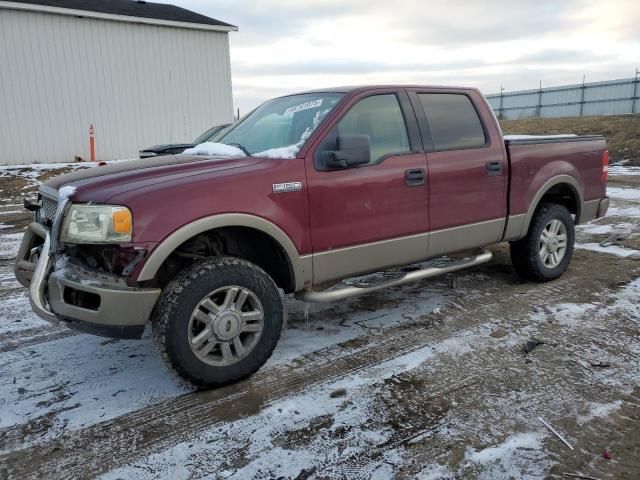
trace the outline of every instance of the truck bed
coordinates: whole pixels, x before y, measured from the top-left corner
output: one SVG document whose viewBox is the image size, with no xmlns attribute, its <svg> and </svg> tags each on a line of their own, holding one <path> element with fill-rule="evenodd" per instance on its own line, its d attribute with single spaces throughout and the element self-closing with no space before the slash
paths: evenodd
<svg viewBox="0 0 640 480">
<path fill-rule="evenodd" d="M 595 135 L 585 136 L 565 135 L 532 136 L 520 135 L 504 136 L 510 169 L 509 214 L 516 215 L 525 213 L 533 201 L 534 197 L 548 179 L 561 175 L 566 175 L 575 179 L 583 196 L 582 202 L 596 201 L 605 196 L 605 184 L 601 181 L 603 157 L 606 153 L 606 143 L 604 137 Z"/>
</svg>

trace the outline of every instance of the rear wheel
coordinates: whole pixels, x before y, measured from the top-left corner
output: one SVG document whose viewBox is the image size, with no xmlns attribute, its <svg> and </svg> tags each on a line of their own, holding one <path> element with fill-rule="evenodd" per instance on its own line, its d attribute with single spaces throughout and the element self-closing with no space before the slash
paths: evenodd
<svg viewBox="0 0 640 480">
<path fill-rule="evenodd" d="M 536 211 L 531 221 L 528 233 L 524 238 L 510 244 L 510 254 L 513 266 L 518 275 L 528 279 L 543 282 L 557 278 L 565 272 L 570 262 L 574 246 L 575 236 L 574 221 L 566 207 L 556 204 L 543 204 Z"/>
<path fill-rule="evenodd" d="M 262 269 L 247 261 L 228 257 L 222 257 L 204 261 L 184 270 L 166 287 L 160 301 L 154 311 L 153 325 L 154 341 L 164 360 L 180 375 L 195 385 L 202 387 L 215 387 L 235 381 L 252 374 L 262 366 L 273 352 L 280 335 L 283 317 L 282 301 L 276 286 L 272 280 Z"/>
</svg>

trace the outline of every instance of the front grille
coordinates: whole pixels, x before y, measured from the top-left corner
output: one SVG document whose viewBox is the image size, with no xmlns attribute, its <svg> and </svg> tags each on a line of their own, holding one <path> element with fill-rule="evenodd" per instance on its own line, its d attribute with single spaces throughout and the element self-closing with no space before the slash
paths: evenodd
<svg viewBox="0 0 640 480">
<path fill-rule="evenodd" d="M 40 213 L 41 220 L 46 220 L 50 222 L 54 220 L 58 205 L 58 201 L 57 198 L 52 198 L 41 194 L 41 201 L 42 205 Z"/>
</svg>

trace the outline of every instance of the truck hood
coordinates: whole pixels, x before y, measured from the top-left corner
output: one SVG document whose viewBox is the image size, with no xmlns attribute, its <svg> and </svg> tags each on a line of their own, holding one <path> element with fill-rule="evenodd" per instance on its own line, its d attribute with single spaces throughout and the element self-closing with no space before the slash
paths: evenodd
<svg viewBox="0 0 640 480">
<path fill-rule="evenodd" d="M 164 182 L 168 182 L 193 175 L 209 174 L 213 172 L 252 166 L 266 160 L 262 158 L 250 157 L 235 157 L 180 155 L 172 155 L 153 158 L 125 161 L 80 170 L 59 176 L 46 181 L 44 185 L 57 190 L 64 186 L 71 186 L 75 188 L 74 201 L 87 202 L 105 203 L 113 196 L 137 189 Z"/>
</svg>

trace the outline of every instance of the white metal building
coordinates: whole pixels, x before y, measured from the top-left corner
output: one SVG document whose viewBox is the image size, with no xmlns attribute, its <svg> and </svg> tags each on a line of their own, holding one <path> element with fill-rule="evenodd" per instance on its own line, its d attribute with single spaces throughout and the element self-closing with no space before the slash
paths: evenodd
<svg viewBox="0 0 640 480">
<path fill-rule="evenodd" d="M 66 0 L 0 1 L 0 164 L 71 162 L 76 156 L 89 159 L 89 125 L 94 124 L 96 159 L 136 158 L 139 149 L 160 143 L 189 142 L 213 125 L 232 121 L 233 111 L 228 33 L 238 27 L 174 6 L 130 0 Z"/>
</svg>

